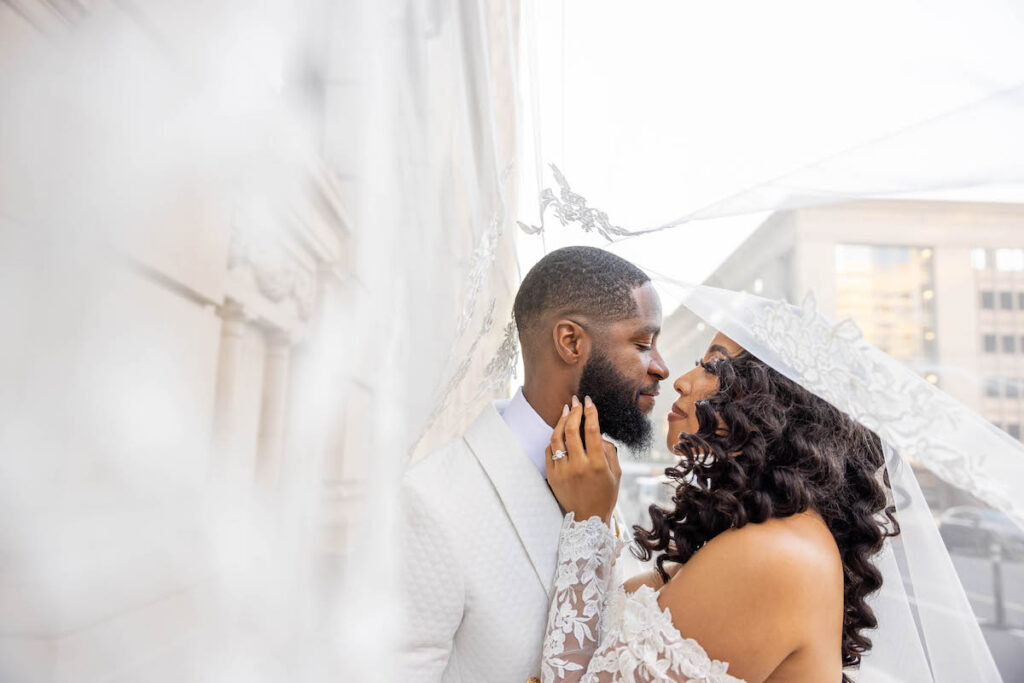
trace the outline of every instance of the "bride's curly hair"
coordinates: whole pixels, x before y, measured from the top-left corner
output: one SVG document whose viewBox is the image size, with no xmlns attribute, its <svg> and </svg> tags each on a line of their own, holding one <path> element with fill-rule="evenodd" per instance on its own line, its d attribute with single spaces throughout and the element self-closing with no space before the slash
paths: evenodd
<svg viewBox="0 0 1024 683">
<path fill-rule="evenodd" d="M 664 582 L 669 578 L 663 566 L 667 562 L 686 563 L 700 547 L 726 530 L 779 517 L 785 517 L 813 509 L 822 516 L 838 546 L 844 570 L 844 616 L 842 638 L 842 667 L 857 667 L 873 644 L 863 631 L 877 627 L 877 619 L 865 598 L 882 586 L 882 575 L 870 560 L 881 550 L 885 538 L 900 533 L 894 509 L 888 502 L 889 484 L 880 437 L 744 350 L 737 355 L 700 364 L 719 379 L 719 390 L 714 396 L 696 403 L 697 434 L 681 434 L 675 450 L 682 460 L 664 473 L 674 481 L 673 510 L 651 505 L 652 529 L 636 526 L 634 554 L 645 562 L 657 553 L 656 566 Z M 844 672 L 843 683 L 851 681 Z"/>
</svg>

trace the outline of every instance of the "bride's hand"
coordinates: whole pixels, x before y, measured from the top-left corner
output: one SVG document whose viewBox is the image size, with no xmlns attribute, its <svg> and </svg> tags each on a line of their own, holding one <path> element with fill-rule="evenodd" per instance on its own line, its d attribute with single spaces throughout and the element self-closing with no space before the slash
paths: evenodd
<svg viewBox="0 0 1024 683">
<path fill-rule="evenodd" d="M 563 414 L 556 425 L 546 452 L 546 468 L 549 484 L 562 508 L 567 512 L 573 512 L 577 521 L 582 521 L 596 515 L 607 523 L 610 519 L 616 502 L 621 475 L 616 448 L 613 444 L 602 439 L 597 410 L 590 398 L 586 397 L 582 405 L 574 395 L 572 408 Z M 584 442 L 580 439 L 580 422 L 586 416 Z M 567 456 L 556 459 L 552 458 L 553 453 L 560 450 L 567 452 Z"/>
</svg>

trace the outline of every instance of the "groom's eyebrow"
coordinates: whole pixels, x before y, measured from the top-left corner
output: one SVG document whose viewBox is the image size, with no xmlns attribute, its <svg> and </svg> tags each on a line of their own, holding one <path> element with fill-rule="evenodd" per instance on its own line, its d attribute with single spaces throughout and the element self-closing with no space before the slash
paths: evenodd
<svg viewBox="0 0 1024 683">
<path fill-rule="evenodd" d="M 659 335 L 661 330 L 660 326 L 654 325 L 650 325 L 642 328 L 636 331 L 636 336 L 640 337 L 644 337 L 649 336 L 655 337 Z"/>
</svg>

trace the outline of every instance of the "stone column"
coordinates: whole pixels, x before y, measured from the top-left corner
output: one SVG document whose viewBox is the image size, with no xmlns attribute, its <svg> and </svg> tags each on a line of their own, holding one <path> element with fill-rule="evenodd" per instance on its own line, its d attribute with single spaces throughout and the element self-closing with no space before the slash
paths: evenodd
<svg viewBox="0 0 1024 683">
<path fill-rule="evenodd" d="M 218 358 L 213 423 L 213 448 L 209 474 L 216 480 L 221 481 L 230 477 L 238 462 L 237 444 L 238 386 L 241 367 L 245 329 L 245 317 L 242 305 L 228 299 L 217 313 L 223 320 Z"/>
<path fill-rule="evenodd" d="M 259 487 L 264 493 L 273 494 L 279 488 L 281 475 L 287 414 L 291 344 L 288 335 L 282 332 L 271 332 L 266 335 L 266 344 L 256 468 L 256 480 Z"/>
</svg>

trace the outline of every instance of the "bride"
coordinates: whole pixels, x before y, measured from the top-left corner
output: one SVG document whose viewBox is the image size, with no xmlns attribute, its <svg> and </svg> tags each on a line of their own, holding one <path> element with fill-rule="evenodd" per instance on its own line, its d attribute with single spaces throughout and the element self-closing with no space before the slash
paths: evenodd
<svg viewBox="0 0 1024 683">
<path fill-rule="evenodd" d="M 613 565 L 622 545 L 607 526 L 617 498 L 620 474 L 615 447 L 601 439 L 598 410 L 588 396 L 564 408 L 547 450 L 548 482 L 566 514 L 560 536 L 558 564 L 543 650 L 542 678 L 551 681 L 845 681 L 873 646 L 867 632 L 878 625 L 867 597 L 882 587 L 882 574 L 872 561 L 887 538 L 900 533 L 893 507 L 888 506 L 889 485 L 881 440 L 875 433 L 757 358 L 720 332 L 694 368 L 673 382 L 679 396 L 669 415 L 668 445 L 681 459 L 668 473 L 675 485 L 672 510 L 651 506 L 651 529 L 636 528 L 634 553 L 644 561 L 656 557 L 656 570 L 614 586 Z"/>
</svg>

